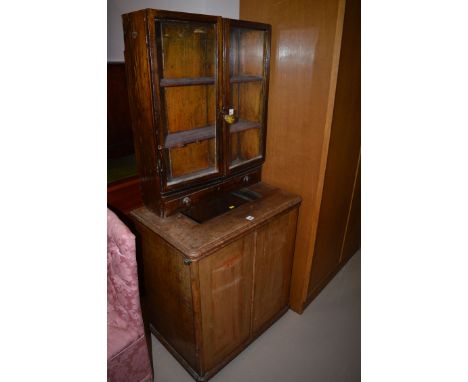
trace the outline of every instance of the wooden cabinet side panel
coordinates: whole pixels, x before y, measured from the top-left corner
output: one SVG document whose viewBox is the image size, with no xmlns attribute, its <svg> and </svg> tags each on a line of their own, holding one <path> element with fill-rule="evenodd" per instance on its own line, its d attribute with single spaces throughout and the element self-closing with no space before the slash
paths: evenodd
<svg viewBox="0 0 468 382">
<path fill-rule="evenodd" d="M 139 224 L 138 229 L 141 235 L 141 242 L 143 253 L 143 264 L 144 268 L 146 297 L 151 324 L 164 338 L 195 370 L 199 370 L 196 353 L 196 345 L 194 329 L 194 318 L 192 300 L 190 267 L 184 264 L 182 255 L 157 235 Z"/>
<path fill-rule="evenodd" d="M 199 264 L 200 290 L 202 319 L 204 370 L 208 371 L 218 365 L 238 347 L 249 340 L 250 331 L 252 277 L 254 242 L 254 233 L 250 233 L 213 254 L 202 259 Z"/>
<path fill-rule="evenodd" d="M 282 215 L 276 218 L 266 225 L 257 231 L 256 249 L 254 271 L 254 281 L 253 330 L 254 335 L 261 330 L 263 326 L 288 305 L 291 275 L 294 250 L 298 209 L 296 208 L 290 212 Z"/>
<path fill-rule="evenodd" d="M 308 291 L 309 296 L 315 288 L 322 284 L 322 281 L 336 270 L 340 262 L 341 253 L 352 196 L 359 157 L 361 140 L 360 132 L 360 0 L 347 0 L 346 5 L 343 28 L 343 36 L 332 126 L 324 184 L 314 251 L 311 275 Z"/>
<path fill-rule="evenodd" d="M 142 197 L 145 205 L 159 212 L 161 207 L 159 198 L 160 188 L 160 180 L 157 171 L 157 145 L 155 139 L 154 113 L 152 101 L 153 99 L 150 60 L 148 49 L 146 43 L 146 30 L 147 16 L 144 10 L 130 14 L 123 15 L 123 23 L 125 47 L 125 63 L 131 119 L 132 125 L 136 159 L 138 171 L 141 178 Z"/>
</svg>

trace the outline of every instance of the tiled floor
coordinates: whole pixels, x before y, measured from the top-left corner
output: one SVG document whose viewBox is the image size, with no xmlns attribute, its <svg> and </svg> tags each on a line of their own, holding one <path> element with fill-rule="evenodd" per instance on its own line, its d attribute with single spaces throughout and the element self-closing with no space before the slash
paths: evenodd
<svg viewBox="0 0 468 382">
<path fill-rule="evenodd" d="M 312 303 L 307 308 L 301 316 L 290 310 L 270 328 L 209 381 L 216 382 L 299 382 L 311 381 L 324 382 L 352 382 L 360 380 L 360 267 L 361 255 L 359 250 Z M 155 369 L 155 382 L 190 382 L 194 381 L 185 370 L 159 342 L 153 335 L 152 337 L 153 357 Z"/>
</svg>

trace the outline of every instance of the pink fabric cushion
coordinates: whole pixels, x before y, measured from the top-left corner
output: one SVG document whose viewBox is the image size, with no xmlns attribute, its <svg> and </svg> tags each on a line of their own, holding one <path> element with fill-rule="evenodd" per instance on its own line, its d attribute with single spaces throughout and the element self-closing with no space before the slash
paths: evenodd
<svg viewBox="0 0 468 382">
<path fill-rule="evenodd" d="M 150 374 L 152 380 L 152 372 L 145 338 L 139 298 L 135 242 L 135 237 L 130 231 L 118 218 L 112 211 L 108 210 L 107 217 L 107 312 L 108 381 L 124 381 L 131 382 L 136 381 L 140 382 Z"/>
</svg>

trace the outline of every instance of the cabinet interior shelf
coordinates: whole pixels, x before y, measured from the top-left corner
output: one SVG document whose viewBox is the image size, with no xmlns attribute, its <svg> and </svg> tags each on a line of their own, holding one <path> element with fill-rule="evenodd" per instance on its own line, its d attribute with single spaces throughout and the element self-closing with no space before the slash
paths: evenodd
<svg viewBox="0 0 468 382">
<path fill-rule="evenodd" d="M 240 120 L 235 123 L 231 125 L 230 126 L 230 133 L 235 133 L 246 130 L 251 129 L 259 128 L 261 127 L 260 123 L 252 121 L 244 120 Z"/>
<path fill-rule="evenodd" d="M 214 138 L 216 135 L 215 125 L 209 125 L 201 127 L 168 134 L 165 141 L 165 148 L 171 148 L 182 147 L 187 144 L 200 141 Z M 245 130 L 257 128 L 261 127 L 260 123 L 251 121 L 244 120 L 240 120 L 230 126 L 230 133 L 236 133 Z"/>
<path fill-rule="evenodd" d="M 168 148 L 182 147 L 189 143 L 197 142 L 197 141 L 210 139 L 215 137 L 215 125 L 210 125 L 201 127 L 168 134 L 165 141 L 165 147 Z"/>
<path fill-rule="evenodd" d="M 230 82 L 233 83 L 241 83 L 248 82 L 261 81 L 264 79 L 263 76 L 262 76 L 242 75 L 240 76 L 234 76 L 230 78 Z"/>
<path fill-rule="evenodd" d="M 186 86 L 189 85 L 206 85 L 215 84 L 215 77 L 192 77 L 190 78 L 183 78 L 161 79 L 160 82 L 160 86 L 163 87 Z"/>
</svg>

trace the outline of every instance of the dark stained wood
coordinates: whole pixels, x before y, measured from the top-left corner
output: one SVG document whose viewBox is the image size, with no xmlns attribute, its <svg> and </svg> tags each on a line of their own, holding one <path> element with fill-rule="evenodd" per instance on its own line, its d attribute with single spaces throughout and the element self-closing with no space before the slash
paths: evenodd
<svg viewBox="0 0 468 382">
<path fill-rule="evenodd" d="M 182 147 L 189 143 L 191 143 L 209 139 L 214 138 L 216 133 L 215 125 L 210 125 L 183 131 L 179 131 L 174 133 L 168 134 L 164 146 L 167 148 Z M 231 133 L 235 133 L 246 130 L 251 129 L 257 129 L 261 128 L 260 123 L 250 121 L 240 120 L 232 125 L 231 124 L 229 129 Z"/>
<path fill-rule="evenodd" d="M 252 121 L 242 120 L 240 120 L 235 123 L 231 125 L 229 129 L 230 133 L 235 133 L 246 130 L 251 129 L 257 129 L 261 128 L 261 127 L 260 123 Z"/>
<path fill-rule="evenodd" d="M 188 207 L 183 201 L 188 197 L 190 201 L 189 205 L 193 205 L 206 198 L 218 195 L 218 193 L 232 190 L 251 185 L 260 181 L 261 177 L 261 171 L 258 167 L 231 177 L 227 178 L 222 182 L 218 182 L 208 185 L 203 185 L 197 188 L 193 188 L 188 192 L 182 192 L 174 194 L 164 195 L 162 197 L 161 202 L 164 206 L 164 210 L 170 215 L 178 211 L 182 211 Z"/>
<path fill-rule="evenodd" d="M 162 87 L 181 86 L 190 85 L 200 85 L 215 84 L 215 78 L 213 77 L 200 77 L 196 78 L 187 78 L 165 79 L 161 79 L 160 84 L 161 88 Z"/>
<path fill-rule="evenodd" d="M 133 211 L 131 215 L 138 229 L 143 251 L 146 292 L 146 298 L 152 331 L 196 380 L 201 381 L 209 379 L 284 313 L 288 307 L 289 285 L 297 219 L 300 198 L 263 183 L 258 183 L 248 188 L 260 194 L 261 198 L 200 224 L 181 214 L 176 214 L 164 219 L 160 218 L 145 207 Z M 249 215 L 255 218 L 251 221 L 244 218 Z"/>
<path fill-rule="evenodd" d="M 264 80 L 264 77 L 262 76 L 248 75 L 244 75 L 240 76 L 234 76 L 230 78 L 230 82 L 233 83 L 239 83 L 256 81 L 260 81 Z"/>
<path fill-rule="evenodd" d="M 177 133 L 168 134 L 166 138 L 165 145 L 166 148 L 180 147 L 185 145 L 188 143 L 196 142 L 202 140 L 210 139 L 214 137 L 216 132 L 214 124 L 209 126 L 199 127 L 199 128 L 177 132 Z"/>
<path fill-rule="evenodd" d="M 259 124 L 259 130 L 237 133 L 236 129 L 230 131 L 229 125 L 225 122 L 225 153 L 228 153 L 226 167 L 226 173 L 231 174 L 249 167 L 263 164 L 266 156 L 266 148 L 269 77 L 271 34 L 271 25 L 255 22 L 249 22 L 241 20 L 223 19 L 224 47 L 224 107 L 234 107 L 236 116 L 241 120 L 254 122 Z"/>
<path fill-rule="evenodd" d="M 359 86 L 352 77 L 359 77 L 355 63 L 360 53 L 356 43 L 359 39 L 360 28 L 357 12 L 347 9 L 359 7 L 357 1 L 331 0 L 283 2 L 272 2 L 268 0 L 240 0 L 240 18 L 250 20 L 256 20 L 271 24 L 273 28 L 269 101 L 267 156 L 262 175 L 263 181 L 301 195 L 303 202 L 299 217 L 291 286 L 290 303 L 292 308 L 300 314 L 310 300 L 311 274 L 315 255 L 316 241 L 321 239 L 317 236 L 322 203 L 331 185 L 325 190 L 324 186 L 328 155 L 338 156 L 341 164 L 335 167 L 336 188 L 335 197 L 351 199 L 352 188 L 340 189 L 340 177 L 349 186 L 348 180 L 354 178 L 356 162 L 356 144 L 359 140 L 359 115 L 356 110 L 355 94 L 359 94 Z M 342 155 L 329 151 L 340 150 L 339 144 L 331 144 L 333 129 L 352 130 L 351 134 L 345 133 L 341 138 L 336 131 L 335 136 L 342 146 L 350 145 Z M 321 231 L 334 236 L 343 227 L 328 225 L 328 231 Z M 341 267 L 335 253 L 331 255 L 331 264 L 335 264 L 335 271 Z M 330 280 L 328 276 L 316 285 L 320 289 Z M 338 235 L 336 245 L 341 249 L 342 237 Z M 329 170 L 329 179 L 334 178 Z M 338 205 L 342 206 L 342 201 L 337 201 Z"/>
<path fill-rule="evenodd" d="M 109 184 L 107 188 L 107 204 L 115 210 L 127 215 L 132 210 L 137 208 L 143 205 L 140 189 L 140 179 L 136 177 L 131 178 Z"/>
<path fill-rule="evenodd" d="M 267 102 L 271 27 L 265 24 L 230 20 L 224 20 L 220 17 L 148 9 L 123 15 L 128 79 L 132 114 L 137 163 L 142 182 L 142 192 L 145 205 L 160 216 L 165 217 L 186 207 L 178 202 L 182 193 L 188 196 L 205 187 L 204 197 L 208 197 L 233 184 L 232 178 L 263 165 L 265 155 Z M 238 90 L 240 120 L 231 126 L 224 121 L 224 115 L 230 105 L 226 96 L 230 82 L 229 69 L 224 57 L 225 49 L 224 35 L 229 34 L 229 25 L 242 28 L 242 40 L 237 50 L 241 71 L 231 79 Z M 237 143 L 235 156 L 228 154 L 233 151 L 226 141 L 232 137 Z M 191 198 L 194 204 L 198 198 Z"/>
<path fill-rule="evenodd" d="M 133 132 L 137 165 L 141 180 L 141 191 L 144 204 L 156 211 L 161 211 L 161 200 L 155 196 L 161 192 L 161 186 L 158 169 L 161 159 L 155 154 L 159 152 L 154 138 L 155 123 L 154 119 L 155 111 L 153 107 L 152 98 L 151 80 L 152 76 L 146 46 L 146 11 L 138 11 L 131 15 L 122 15 L 124 32 L 126 73 Z"/>
<path fill-rule="evenodd" d="M 125 156 L 134 153 L 133 139 L 129 106 L 125 70 L 125 64 L 122 62 L 107 62 L 107 154 L 108 158 L 113 158 Z"/>
</svg>

